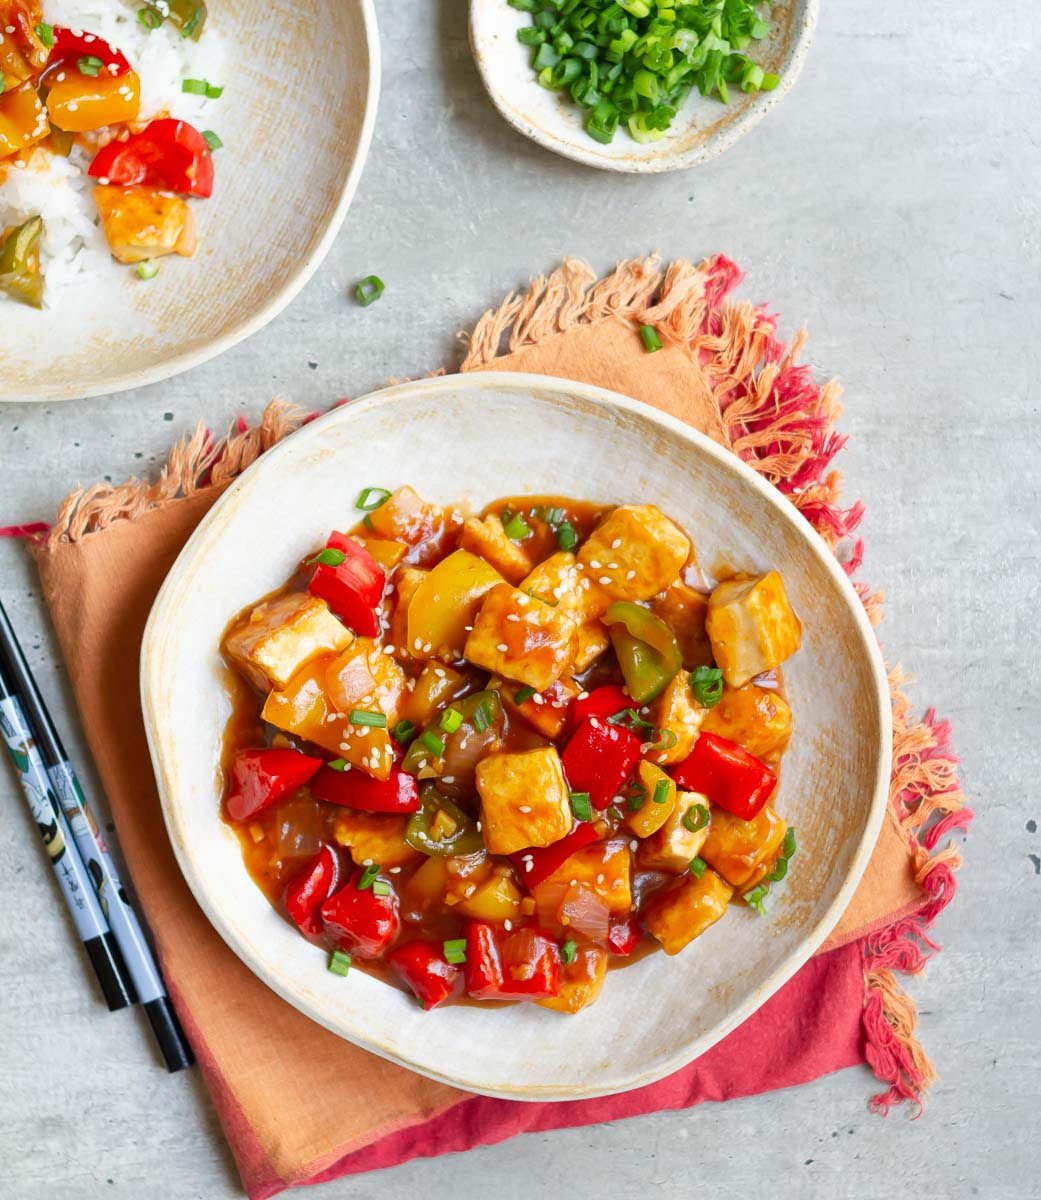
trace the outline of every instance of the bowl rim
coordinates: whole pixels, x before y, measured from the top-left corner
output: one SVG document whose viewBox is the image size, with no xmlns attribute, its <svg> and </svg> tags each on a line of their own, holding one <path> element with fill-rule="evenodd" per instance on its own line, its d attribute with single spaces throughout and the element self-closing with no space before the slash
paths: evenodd
<svg viewBox="0 0 1041 1200">
<path fill-rule="evenodd" d="M 408 381 L 366 394 L 313 420 L 270 449 L 237 478 L 208 511 L 185 544 L 163 582 L 149 614 L 142 641 L 139 680 L 142 714 L 166 828 L 178 865 L 194 897 L 214 928 L 242 962 L 283 1000 L 336 1035 L 409 1070 L 457 1088 L 504 1099 L 538 1101 L 592 1098 L 625 1092 L 657 1081 L 693 1062 L 751 1016 L 797 972 L 819 948 L 846 910 L 873 853 L 887 809 L 892 755 L 891 697 L 881 651 L 863 604 L 836 557 L 786 497 L 732 452 L 677 418 L 624 395 L 586 383 L 526 373 L 481 371 Z M 235 506 L 241 481 L 264 464 L 271 464 L 336 423 L 348 422 L 376 407 L 393 405 L 400 397 L 416 393 L 433 395 L 456 388 L 497 388 L 527 394 L 540 384 L 566 391 L 568 397 L 651 421 L 707 454 L 757 492 L 781 520 L 788 523 L 836 584 L 850 612 L 870 669 L 881 734 L 876 750 L 875 776 L 867 818 L 844 881 L 833 900 L 788 957 L 721 1021 L 638 1075 L 585 1086 L 488 1084 L 484 1079 L 469 1077 L 465 1060 L 450 1072 L 419 1064 L 368 1037 L 366 1029 L 329 1017 L 306 997 L 295 993 L 290 980 L 267 968 L 222 909 L 189 854 L 188 828 L 172 787 L 171 765 L 160 735 L 161 723 L 153 704 L 159 667 L 160 629 L 175 601 L 182 576 L 226 508 Z"/>
<path fill-rule="evenodd" d="M 485 89 L 500 115 L 518 132 L 558 155 L 597 169 L 634 174 L 658 174 L 689 169 L 718 157 L 759 124 L 768 113 L 777 107 L 796 83 L 812 43 L 819 17 L 820 0 L 794 0 L 795 33 L 782 65 L 781 81 L 773 91 L 759 93 L 743 113 L 703 143 L 683 153 L 668 153 L 668 139 L 652 144 L 662 150 L 644 157 L 611 158 L 598 151 L 594 142 L 587 138 L 580 125 L 576 127 L 574 138 L 558 135 L 532 122 L 511 105 L 506 104 L 492 77 L 487 59 L 479 45 L 479 14 L 492 0 L 470 0 L 469 37 L 471 52 Z"/>
<path fill-rule="evenodd" d="M 0 391 L 0 403 L 60 402 L 114 394 L 156 383 L 188 371 L 216 357 L 257 332 L 282 312 L 308 283 L 327 254 L 343 223 L 360 181 L 370 148 L 375 126 L 381 83 L 381 48 L 374 0 L 355 0 L 361 11 L 368 62 L 368 79 L 356 153 L 343 180 L 337 204 L 319 240 L 283 285 L 251 316 L 241 319 L 223 334 L 197 349 L 180 351 L 149 367 L 125 372 L 112 380 L 79 388 L 60 382 L 43 386 L 30 395 Z"/>
</svg>

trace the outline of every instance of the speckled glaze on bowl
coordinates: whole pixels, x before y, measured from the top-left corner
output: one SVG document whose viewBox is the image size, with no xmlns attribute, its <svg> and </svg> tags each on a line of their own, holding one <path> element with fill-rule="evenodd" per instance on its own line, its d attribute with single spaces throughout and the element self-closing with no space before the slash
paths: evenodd
<svg viewBox="0 0 1041 1200">
<path fill-rule="evenodd" d="M 781 74 L 776 90 L 749 96 L 733 88 L 729 104 L 701 97 L 696 90 L 686 99 L 666 136 L 661 141 L 639 144 L 621 127 L 610 145 L 599 144 L 583 130 L 584 111 L 572 102 L 568 92 L 551 92 L 539 86 L 530 65 L 530 49 L 516 41 L 516 30 L 530 24 L 530 14 L 510 7 L 505 0 L 470 0 L 470 45 L 483 82 L 497 109 L 515 129 L 557 154 L 600 169 L 637 173 L 667 172 L 689 168 L 723 153 L 776 107 L 796 82 L 811 43 L 818 17 L 819 0 L 782 0 L 770 8 L 771 34 L 755 46 L 754 57 L 766 70 Z"/>
<path fill-rule="evenodd" d="M 229 51 L 218 127 L 223 140 L 213 197 L 194 206 L 202 244 L 193 260 L 164 258 L 160 276 L 144 285 L 128 267 L 63 293 L 52 308 L 38 311 L 4 301 L 0 313 L 0 401 L 60 400 L 110 393 L 155 382 L 198 365 L 260 329 L 291 301 L 321 262 L 340 227 L 358 183 L 371 140 L 379 94 L 380 52 L 373 0 L 223 0 L 214 12 Z"/>
<path fill-rule="evenodd" d="M 531 1101 L 587 1097 L 638 1087 L 666 1075 L 698 1056 L 751 1014 L 812 954 L 842 914 L 864 869 L 884 815 L 891 749 L 888 693 L 878 646 L 855 593 L 831 554 L 791 504 L 732 455 L 681 423 L 634 401 L 586 385 L 520 374 L 477 373 L 402 384 L 330 412 L 267 453 L 233 485 L 196 530 L 165 581 L 148 621 L 142 656 L 142 706 L 168 830 L 184 874 L 202 908 L 233 950 L 276 992 L 327 1029 L 414 1070 L 472 1091 Z M 722 558 L 735 569 L 779 568 L 804 626 L 804 646 L 785 668 L 797 726 L 782 775 L 778 808 L 799 831 L 799 852 L 767 919 L 737 907 L 675 959 L 658 953 L 609 975 L 600 1000 L 573 1018 L 528 1005 L 497 1009 L 453 1007 L 424 1014 L 411 998 L 357 971 L 344 980 L 327 972 L 324 952 L 307 943 L 270 905 L 245 871 L 236 837 L 220 820 L 218 767 L 222 732 L 229 710 L 218 647 L 225 624 L 235 612 L 282 583 L 303 555 L 355 520 L 352 502 L 363 485 L 395 486 L 408 482 L 431 500 L 448 503 L 467 497 L 479 505 L 508 493 L 560 493 L 610 502 L 653 501 L 688 527 L 708 568 Z"/>
</svg>

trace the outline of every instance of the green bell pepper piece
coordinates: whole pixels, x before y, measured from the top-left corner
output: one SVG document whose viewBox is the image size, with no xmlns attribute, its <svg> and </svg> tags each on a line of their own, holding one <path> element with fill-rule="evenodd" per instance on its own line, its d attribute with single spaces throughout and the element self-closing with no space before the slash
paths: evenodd
<svg viewBox="0 0 1041 1200">
<path fill-rule="evenodd" d="M 632 602 L 613 602 L 603 617 L 604 623 L 611 626 L 610 637 L 629 693 L 637 704 L 644 704 L 658 696 L 682 667 L 682 654 L 675 635 L 665 622 L 645 608 Z"/>
<path fill-rule="evenodd" d="M 475 820 L 450 799 L 442 795 L 434 784 L 427 784 L 420 793 L 421 808 L 410 816 L 404 839 L 412 847 L 428 855 L 445 857 L 452 856 L 463 856 L 480 852 L 484 849 L 484 842 Z M 440 814 L 452 824 L 451 832 L 434 833 Z"/>
<path fill-rule="evenodd" d="M 40 259 L 40 243 L 45 225 L 41 217 L 35 216 L 10 232 L 0 245 L 0 289 L 14 300 L 38 308 L 42 307 L 44 282 Z"/>
</svg>

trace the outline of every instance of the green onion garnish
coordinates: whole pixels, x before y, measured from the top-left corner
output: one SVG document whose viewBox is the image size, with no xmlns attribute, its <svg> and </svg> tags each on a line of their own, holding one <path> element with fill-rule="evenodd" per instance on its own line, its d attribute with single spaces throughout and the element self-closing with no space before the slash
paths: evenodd
<svg viewBox="0 0 1041 1200">
<path fill-rule="evenodd" d="M 79 57 L 77 61 L 77 67 L 81 75 L 91 77 L 97 77 L 104 65 L 103 60 L 96 56 L 88 55 Z"/>
<path fill-rule="evenodd" d="M 479 733 L 485 733 L 492 723 L 492 715 L 489 703 L 485 698 L 477 707 L 473 715 L 474 726 Z"/>
<path fill-rule="evenodd" d="M 658 804 L 663 804 L 667 802 L 670 792 L 670 781 L 667 779 L 659 779 L 655 785 L 654 791 L 651 798 L 653 803 Z"/>
<path fill-rule="evenodd" d="M 504 524 L 504 530 L 507 537 L 514 541 L 519 541 L 527 537 L 531 534 L 531 529 L 521 514 L 515 512 Z"/>
<path fill-rule="evenodd" d="M 568 552 L 572 551 L 577 544 L 578 540 L 577 534 L 572 524 L 568 521 L 563 521 L 558 525 L 556 533 L 557 543 L 561 550 Z"/>
<path fill-rule="evenodd" d="M 206 13 L 205 4 L 200 3 L 198 7 L 190 17 L 184 24 L 181 31 L 181 38 L 186 39 L 192 37 Z"/>
<path fill-rule="evenodd" d="M 366 866 L 357 884 L 357 890 L 366 890 L 370 889 L 377 878 L 381 869 L 379 864 L 372 863 Z"/>
<path fill-rule="evenodd" d="M 138 22 L 149 32 L 151 32 L 158 28 L 163 22 L 163 18 L 160 12 L 154 8 L 146 6 L 138 10 L 137 15 Z"/>
<path fill-rule="evenodd" d="M 385 286 L 382 280 L 377 275 L 368 275 L 356 285 L 355 294 L 358 303 L 363 306 L 367 306 L 378 300 L 383 294 Z"/>
<path fill-rule="evenodd" d="M 152 280 L 159 272 L 160 268 L 160 264 L 153 260 L 145 260 L 137 265 L 135 273 L 140 280 Z"/>
<path fill-rule="evenodd" d="M 577 943 L 572 939 L 570 939 L 561 946 L 561 955 L 564 965 L 570 965 L 575 958 L 577 951 Z"/>
<path fill-rule="evenodd" d="M 390 896 L 392 889 L 390 884 L 387 880 L 375 879 L 372 884 L 372 890 L 374 895 L 379 896 Z"/>
<path fill-rule="evenodd" d="M 699 666 L 694 669 L 691 675 L 690 687 L 692 692 L 702 707 L 711 708 L 718 704 L 723 695 L 724 689 L 723 675 L 721 669 L 705 666 Z"/>
<path fill-rule="evenodd" d="M 466 960 L 466 938 L 445 940 L 443 943 L 443 952 L 445 960 L 451 964 L 463 964 Z"/>
<path fill-rule="evenodd" d="M 222 94 L 224 89 L 223 86 L 212 85 L 207 83 L 205 94 L 207 98 L 214 99 L 219 98 Z"/>
<path fill-rule="evenodd" d="M 788 869 L 788 859 L 779 856 L 773 870 L 767 877 L 772 882 L 779 882 L 786 876 Z"/>
<path fill-rule="evenodd" d="M 606 811 L 606 813 L 616 820 L 620 820 L 623 819 L 623 814 L 620 808 L 616 805 L 610 805 Z"/>
<path fill-rule="evenodd" d="M 383 713 L 366 710 L 354 709 L 349 713 L 349 723 L 357 726 L 379 728 L 387 728 L 387 717 Z"/>
<path fill-rule="evenodd" d="M 766 884 L 761 883 L 746 893 L 742 897 L 749 906 L 760 915 L 765 915 L 765 911 L 764 900 L 769 890 Z"/>
<path fill-rule="evenodd" d="M 522 686 L 516 693 L 514 699 L 514 703 L 518 706 L 522 705 L 532 698 L 536 693 L 536 689 L 530 686 Z"/>
<path fill-rule="evenodd" d="M 345 772 L 347 765 L 346 760 L 341 757 L 330 761 L 325 765 L 331 769 L 338 772 Z"/>
<path fill-rule="evenodd" d="M 463 715 L 455 708 L 449 707 L 442 712 L 440 719 L 440 728 L 447 733 L 451 734 L 457 731 L 463 723 Z"/>
<path fill-rule="evenodd" d="M 350 955 L 338 950 L 331 953 L 327 965 L 327 969 L 332 973 L 341 976 L 346 976 L 350 969 L 351 963 L 351 959 Z"/>
<path fill-rule="evenodd" d="M 696 804 L 687 809 L 681 820 L 682 825 L 690 832 L 697 833 L 708 825 L 710 820 L 710 813 L 708 808 L 701 804 Z"/>
<path fill-rule="evenodd" d="M 796 850 L 796 836 L 794 827 L 789 827 L 786 833 L 782 846 L 781 855 L 786 859 L 790 859 L 794 854 Z"/>
<path fill-rule="evenodd" d="M 419 740 L 435 757 L 439 758 L 444 755 L 445 747 L 445 741 L 432 731 L 426 731 L 420 736 Z"/>
<path fill-rule="evenodd" d="M 55 39 L 52 25 L 50 24 L 41 22 L 35 26 L 35 32 L 41 43 L 46 47 L 50 48 L 54 46 Z"/>
<path fill-rule="evenodd" d="M 590 795 L 588 792 L 569 792 L 569 798 L 572 810 L 576 819 L 580 821 L 590 821 L 592 818 L 592 809 Z"/>
<path fill-rule="evenodd" d="M 361 511 L 370 512 L 382 506 L 392 495 L 391 491 L 385 488 L 373 487 L 366 487 L 360 493 L 355 503 L 355 507 Z"/>
<path fill-rule="evenodd" d="M 317 564 L 331 566 L 340 566 L 346 559 L 346 553 L 337 549 L 327 547 L 321 551 L 308 561 L 309 565 Z"/>
<path fill-rule="evenodd" d="M 207 81 L 195 79 L 187 78 L 182 81 L 182 93 L 206 96 L 209 85 Z"/>
<path fill-rule="evenodd" d="M 392 731 L 392 736 L 397 743 L 404 747 L 410 744 L 416 734 L 416 725 L 412 722 L 407 720 L 403 720 L 398 722 Z"/>
<path fill-rule="evenodd" d="M 208 130 L 202 132 L 203 137 L 212 152 L 222 148 L 224 144 L 218 135 L 212 131 Z"/>
<path fill-rule="evenodd" d="M 639 333 L 644 345 L 645 349 L 648 353 L 656 352 L 662 348 L 662 342 L 655 328 L 649 325 L 641 325 L 639 328 Z"/>
<path fill-rule="evenodd" d="M 694 857 L 689 864 L 689 870 L 691 874 L 700 879 L 704 874 L 708 864 L 700 857 Z"/>
<path fill-rule="evenodd" d="M 646 791 L 641 788 L 635 788 L 629 795 L 627 803 L 628 812 L 637 812 L 642 808 L 647 798 Z"/>
<path fill-rule="evenodd" d="M 649 747 L 653 751 L 664 751 L 674 748 L 678 742 L 678 736 L 672 729 L 662 728 L 659 732 L 659 738 Z"/>
</svg>

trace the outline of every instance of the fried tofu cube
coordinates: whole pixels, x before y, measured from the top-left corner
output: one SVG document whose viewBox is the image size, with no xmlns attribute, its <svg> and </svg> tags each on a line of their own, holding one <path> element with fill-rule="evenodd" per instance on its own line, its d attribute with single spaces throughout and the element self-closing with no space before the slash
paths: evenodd
<svg viewBox="0 0 1041 1200">
<path fill-rule="evenodd" d="M 338 844 L 348 848 L 352 859 L 359 866 L 378 864 L 385 869 L 409 865 L 425 857 L 404 840 L 409 817 L 392 814 L 374 814 L 345 809 L 334 824 L 333 836 Z"/>
<path fill-rule="evenodd" d="M 132 264 L 174 253 L 186 257 L 194 256 L 198 242 L 193 215 L 186 201 L 178 196 L 152 188 L 135 186 L 98 185 L 92 191 L 111 254 L 121 263 Z"/>
<path fill-rule="evenodd" d="M 537 1002 L 542 1007 L 573 1014 L 593 1003 L 600 995 L 606 974 L 608 953 L 598 946 L 583 946 L 578 948 L 572 961 L 562 967 L 560 991 L 557 995 Z"/>
<path fill-rule="evenodd" d="M 639 861 L 642 868 L 677 873 L 687 870 L 692 859 L 701 854 L 709 832 L 709 801 L 701 794 L 690 792 L 680 792 L 667 818 L 656 832 L 642 842 L 639 849 Z M 696 828 L 703 820 L 704 826 Z"/>
<path fill-rule="evenodd" d="M 754 578 L 729 580 L 718 585 L 710 596 L 706 625 L 715 660 L 722 671 L 726 683 L 733 687 L 741 687 L 756 675 L 776 667 L 797 651 L 801 641 L 801 625 L 788 600 L 781 576 L 776 570 Z"/>
<path fill-rule="evenodd" d="M 677 577 L 690 553 L 691 543 L 684 533 L 654 505 L 630 505 L 616 508 L 590 536 L 578 551 L 578 559 L 595 584 L 603 588 L 613 600 L 646 601 L 668 587 Z"/>
<path fill-rule="evenodd" d="M 706 870 L 700 879 L 690 875 L 651 896 L 644 909 L 643 918 L 645 927 L 661 944 L 666 954 L 675 955 L 724 915 L 733 892 L 726 882 L 712 870 Z"/>
<path fill-rule="evenodd" d="M 522 543 L 515 542 L 507 536 L 502 521 L 498 515 L 493 514 L 482 520 L 474 517 L 468 517 L 464 520 L 460 543 L 461 548 L 479 557 L 492 566 L 511 584 L 517 585 L 531 572 L 532 562 Z"/>
<path fill-rule="evenodd" d="M 678 579 L 650 601 L 650 610 L 662 619 L 672 630 L 680 647 L 684 667 L 690 670 L 697 666 L 710 666 L 713 662 L 712 650 L 706 627 L 706 620 L 709 596 L 692 588 Z"/>
<path fill-rule="evenodd" d="M 675 736 L 674 744 L 662 750 L 649 752 L 648 756 L 654 763 L 669 764 L 683 761 L 692 750 L 707 711 L 699 703 L 690 688 L 690 674 L 682 668 L 652 703 L 650 721 L 662 731 L 668 730 Z"/>
<path fill-rule="evenodd" d="M 516 753 L 504 752 L 490 755 L 479 762 L 476 771 L 476 783 L 481 800 L 483 837 L 489 852 L 500 854 L 509 854 L 526 848 L 547 846 L 567 835 L 573 824 L 568 788 L 559 756 L 555 748 L 548 747 Z"/>
<path fill-rule="evenodd" d="M 739 688 L 726 687 L 718 704 L 707 712 L 701 726 L 702 731 L 718 735 L 737 743 L 754 755 L 768 762 L 776 762 L 787 746 L 792 730 L 792 713 L 790 707 L 777 691 L 749 683 Z"/>
<path fill-rule="evenodd" d="M 427 570 L 410 567 L 401 567 L 393 577 L 394 604 L 388 636 L 390 645 L 394 646 L 394 657 L 401 661 L 406 661 L 413 657 L 408 644 L 408 609 L 420 585 L 429 574 Z"/>
<path fill-rule="evenodd" d="M 675 808 L 678 794 L 674 781 L 659 768 L 645 758 L 638 765 L 638 780 L 644 795 L 639 808 L 627 810 L 624 817 L 624 823 L 637 838 L 648 838 L 664 825 Z M 661 800 L 655 801 L 655 796 L 661 796 Z"/>
<path fill-rule="evenodd" d="M 402 541 L 411 547 L 439 537 L 444 530 L 446 521 L 444 510 L 423 500 L 412 487 L 405 485 L 395 490 L 386 501 L 367 514 L 366 526 L 373 536 L 383 540 Z"/>
<path fill-rule="evenodd" d="M 542 692 L 536 692 L 518 704 L 516 699 L 520 688 L 512 683 L 500 683 L 499 690 L 504 706 L 511 715 L 516 714 L 522 717 L 540 733 L 552 740 L 561 735 L 567 723 L 569 706 L 582 689 L 570 677 L 563 677 Z M 494 681 L 490 686 L 497 686 Z"/>
<path fill-rule="evenodd" d="M 573 663 L 577 641 L 576 625 L 570 617 L 503 582 L 487 592 L 465 644 L 464 655 L 471 663 L 542 692 L 563 675 Z"/>
<path fill-rule="evenodd" d="M 606 627 L 597 619 L 578 626 L 576 650 L 572 669 L 575 674 L 579 674 L 588 669 L 610 646 L 610 640 Z"/>
<path fill-rule="evenodd" d="M 520 589 L 562 610 L 579 625 L 602 616 L 613 600 L 593 578 L 587 570 L 579 570 L 577 557 L 570 552 L 560 551 L 543 560 L 519 584 Z"/>
<path fill-rule="evenodd" d="M 602 902 L 610 915 L 627 915 L 632 907 L 631 867 L 632 857 L 628 842 L 618 839 L 592 843 L 574 853 L 554 872 L 536 886 L 534 892 L 541 919 L 560 924 L 568 924 L 560 918 L 566 917 L 569 903 L 574 901 L 576 891 L 584 889 Z"/>
<path fill-rule="evenodd" d="M 700 855 L 735 888 L 744 889 L 753 886 L 771 869 L 782 846 L 788 826 L 768 804 L 749 822 L 718 808 L 713 808 L 711 824 Z"/>
<path fill-rule="evenodd" d="M 320 655 L 340 652 L 352 643 L 353 635 L 330 611 L 325 601 L 306 593 L 292 592 L 262 601 L 235 621 L 225 636 L 224 649 L 227 657 L 261 690 L 284 686 L 303 665 Z"/>
</svg>

